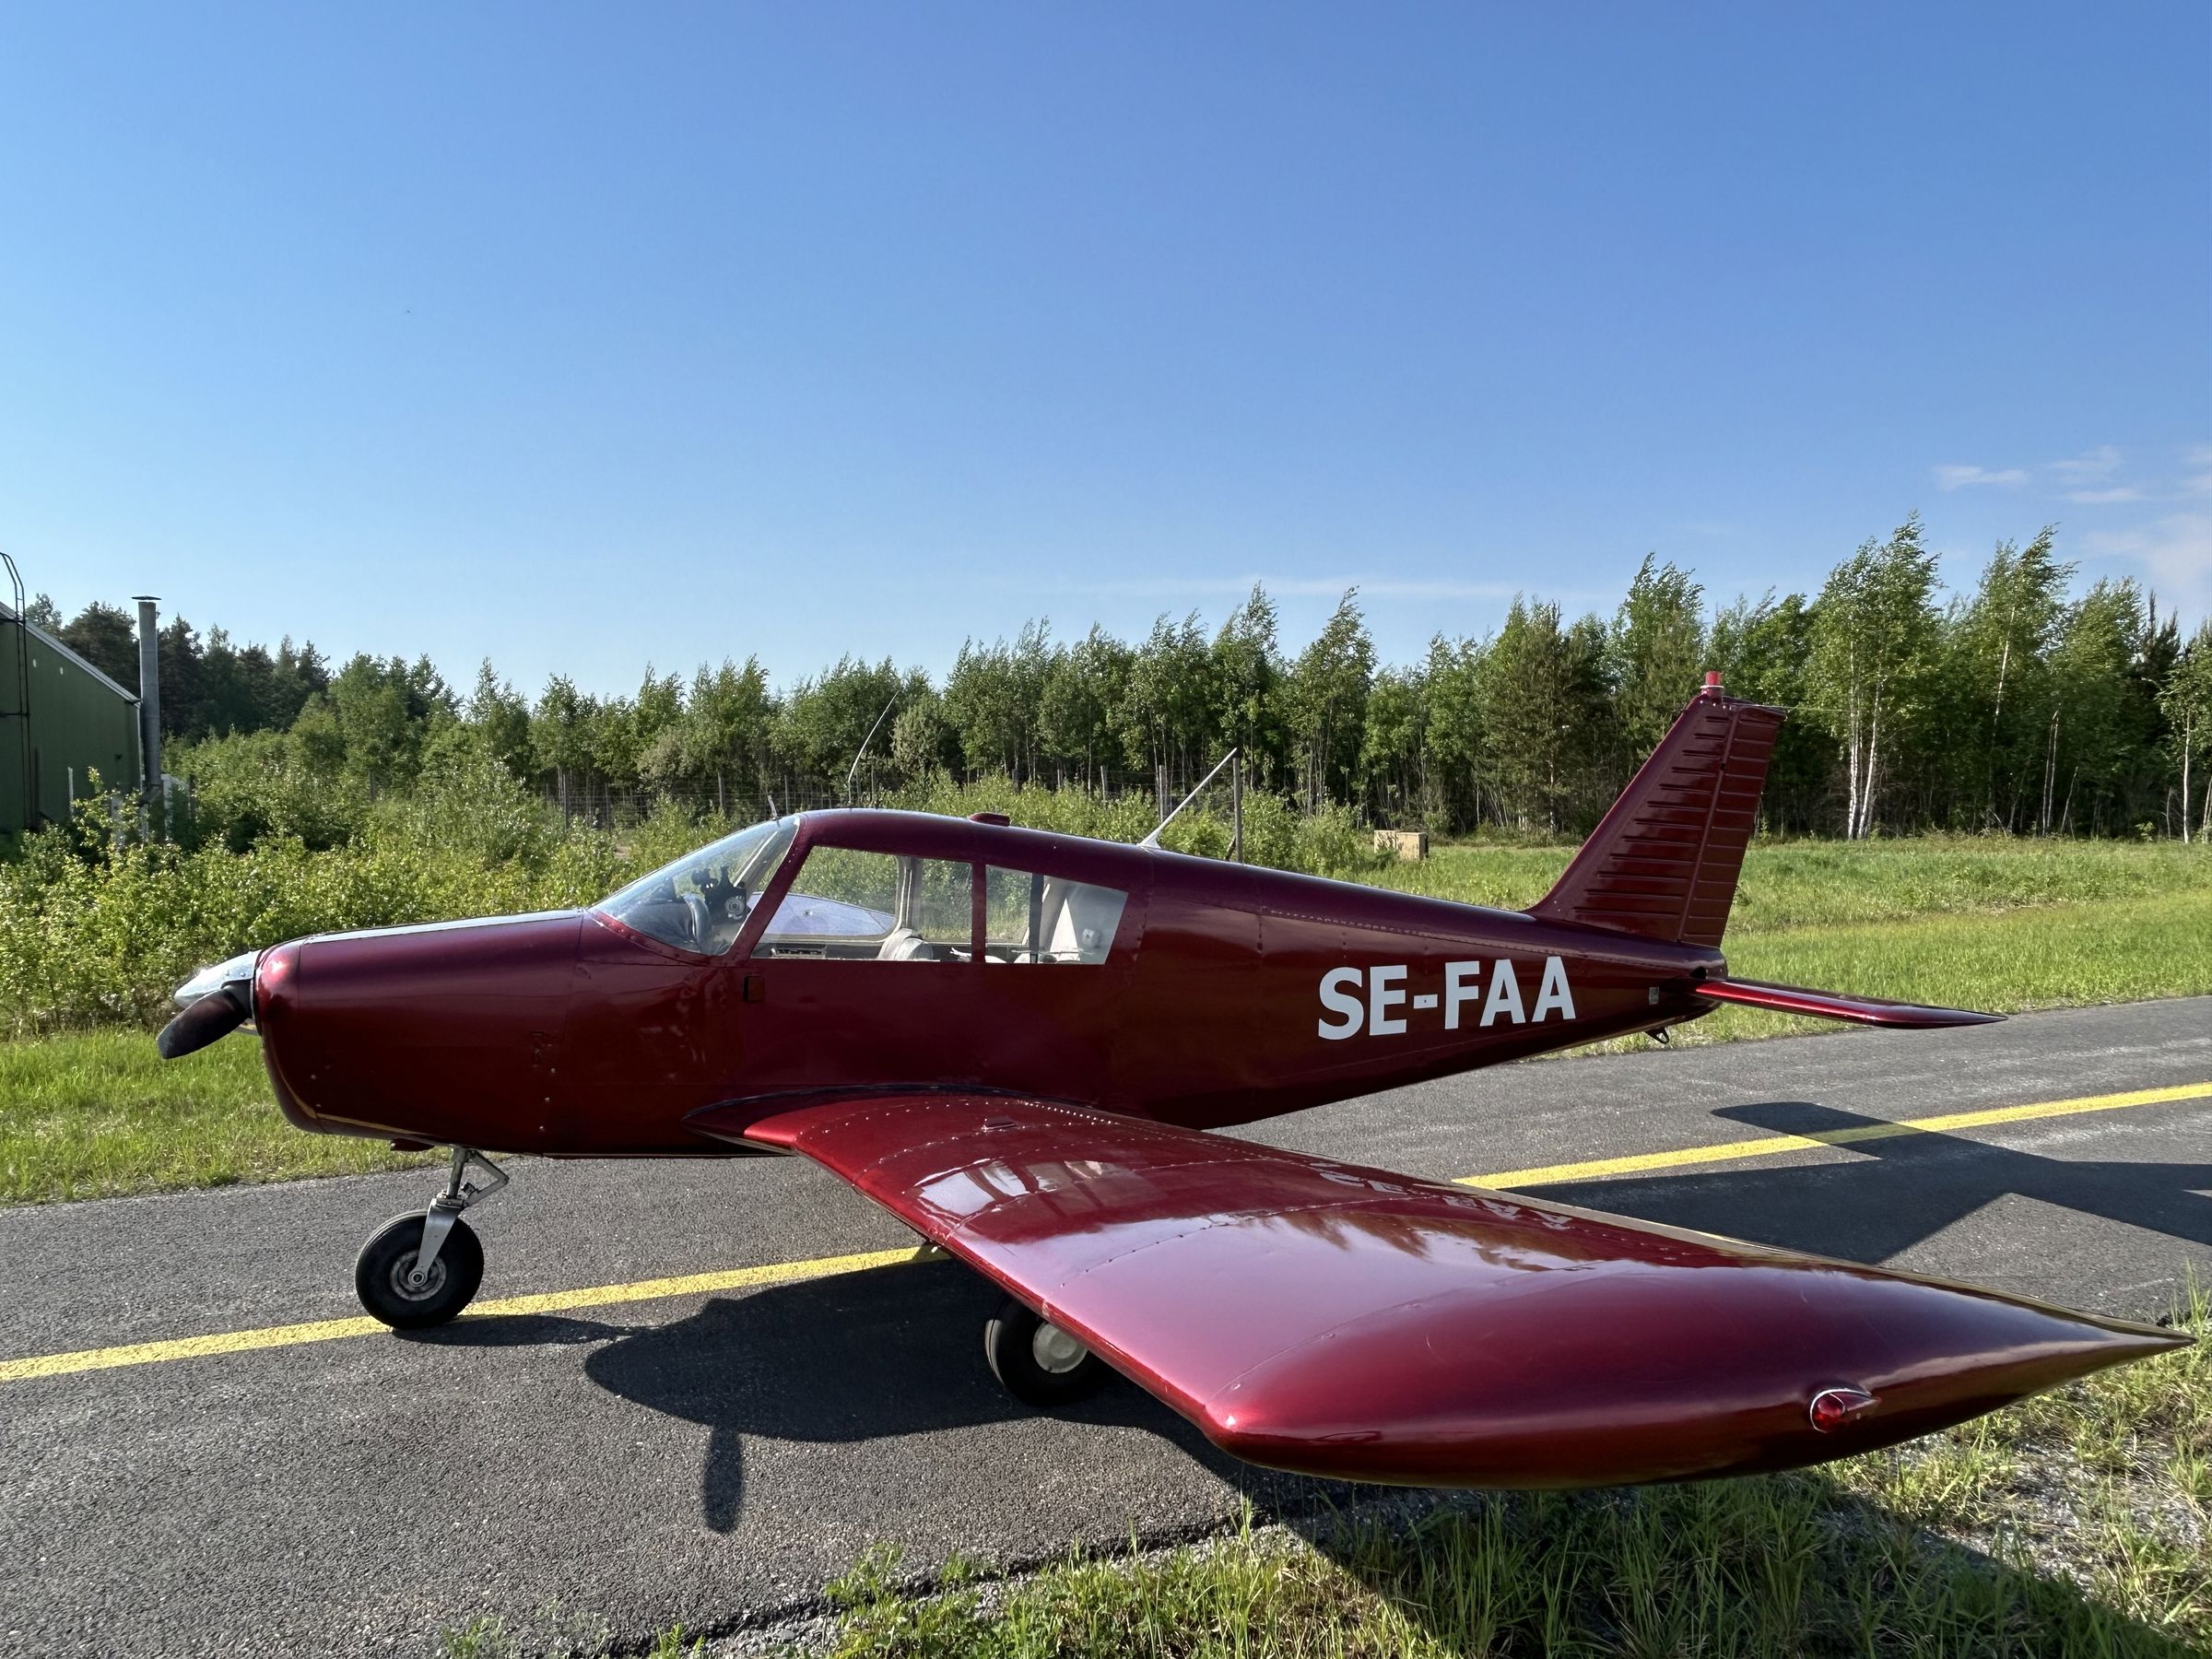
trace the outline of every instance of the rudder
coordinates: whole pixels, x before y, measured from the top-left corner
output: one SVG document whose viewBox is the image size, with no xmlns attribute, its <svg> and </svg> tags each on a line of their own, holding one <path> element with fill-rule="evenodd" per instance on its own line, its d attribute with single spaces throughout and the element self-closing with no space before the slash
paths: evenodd
<svg viewBox="0 0 2212 1659">
<path fill-rule="evenodd" d="M 1531 915 L 1708 947 L 1718 947 L 1726 923 L 1783 712 L 1725 695 L 1717 674 L 1708 674 L 1706 685 L 1686 707 L 1547 895 L 1530 909 Z"/>
</svg>

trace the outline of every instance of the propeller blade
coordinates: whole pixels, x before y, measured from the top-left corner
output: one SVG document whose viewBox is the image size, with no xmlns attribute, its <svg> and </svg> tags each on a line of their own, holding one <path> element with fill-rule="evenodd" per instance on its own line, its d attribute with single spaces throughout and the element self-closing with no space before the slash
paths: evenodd
<svg viewBox="0 0 2212 1659">
<path fill-rule="evenodd" d="M 157 1049 L 163 1059 L 172 1060 L 193 1053 L 216 1041 L 246 1021 L 249 1010 L 229 992 L 220 992 L 194 1000 L 166 1025 L 157 1037 Z"/>
</svg>

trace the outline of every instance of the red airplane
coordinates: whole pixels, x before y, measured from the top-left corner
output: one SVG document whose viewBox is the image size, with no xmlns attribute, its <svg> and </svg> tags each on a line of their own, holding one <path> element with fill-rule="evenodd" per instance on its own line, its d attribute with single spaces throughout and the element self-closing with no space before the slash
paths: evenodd
<svg viewBox="0 0 2212 1659">
<path fill-rule="evenodd" d="M 454 1147 L 445 1190 L 367 1241 L 355 1277 L 367 1310 L 402 1329 L 453 1319 L 478 1288 L 483 1251 L 460 1213 L 507 1179 L 479 1150 L 594 1158 L 796 1152 L 820 1163 L 1008 1294 L 985 1333 L 992 1369 L 1026 1403 L 1065 1401 L 1113 1368 L 1168 1403 L 1233 1455 L 1312 1475 L 1427 1485 L 1554 1488 L 1788 1468 L 1899 1441 L 2186 1337 L 1932 1280 L 1265 1147 L 1205 1131 L 1630 1032 L 1661 1033 L 1728 1003 L 1881 1026 L 1944 1027 L 1994 1017 L 1732 980 L 1719 947 L 1782 712 L 1727 697 L 1712 676 L 1547 896 L 1523 914 L 974 819 L 860 809 L 803 814 L 745 829 L 580 911 L 315 936 L 242 956 L 194 978 L 159 1044 L 173 1058 L 251 1022 L 286 1117 L 301 1129 Z"/>
</svg>

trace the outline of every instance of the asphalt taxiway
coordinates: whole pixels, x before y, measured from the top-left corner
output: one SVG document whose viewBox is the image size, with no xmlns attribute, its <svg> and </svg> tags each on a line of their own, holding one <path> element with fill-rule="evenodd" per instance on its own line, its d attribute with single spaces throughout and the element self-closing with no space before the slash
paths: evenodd
<svg viewBox="0 0 2212 1659">
<path fill-rule="evenodd" d="M 1016 1407 L 983 1368 L 979 1333 L 998 1295 L 952 1262 L 905 1262 L 913 1236 L 821 1171 L 795 1159 L 604 1164 L 516 1161 L 510 1188 L 472 1213 L 489 1260 L 478 1312 L 442 1331 L 403 1338 L 360 1320 L 349 1277 L 359 1241 L 434 1188 L 427 1172 L 0 1210 L 0 1653 L 421 1653 L 477 1615 L 545 1630 L 571 1618 L 640 1643 L 671 1623 L 714 1633 L 806 1606 L 871 1542 L 890 1541 L 919 1565 L 960 1549 L 1006 1561 L 1202 1529 L 1254 1502 L 1292 1512 L 1346 1490 L 1237 1465 L 1125 1383 L 1055 1418 Z M 1431 1178 L 1479 1177 L 1578 1204 L 2142 1318 L 2165 1312 L 2189 1271 L 2212 1276 L 2212 998 L 2049 1013 L 1972 1030 L 1830 1036 L 1527 1064 L 1355 1100 L 1251 1127 L 1254 1138 Z"/>
</svg>

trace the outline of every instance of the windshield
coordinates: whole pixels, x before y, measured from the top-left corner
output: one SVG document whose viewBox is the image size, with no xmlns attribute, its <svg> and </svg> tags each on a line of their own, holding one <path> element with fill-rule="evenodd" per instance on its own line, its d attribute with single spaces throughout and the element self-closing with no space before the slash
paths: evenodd
<svg viewBox="0 0 2212 1659">
<path fill-rule="evenodd" d="M 646 935 L 681 948 L 707 955 L 724 955 L 736 940 L 756 900 L 780 866 L 796 829 L 796 818 L 785 818 L 749 827 L 676 861 L 617 891 L 596 909 Z"/>
</svg>

